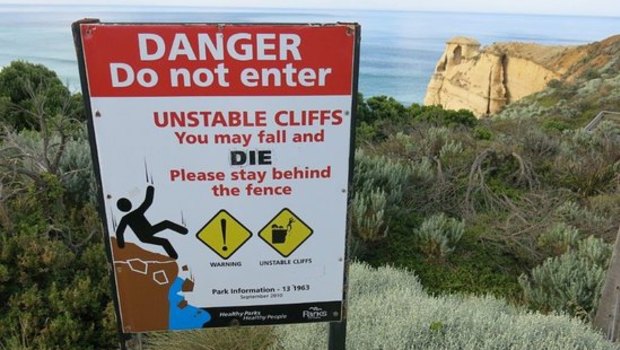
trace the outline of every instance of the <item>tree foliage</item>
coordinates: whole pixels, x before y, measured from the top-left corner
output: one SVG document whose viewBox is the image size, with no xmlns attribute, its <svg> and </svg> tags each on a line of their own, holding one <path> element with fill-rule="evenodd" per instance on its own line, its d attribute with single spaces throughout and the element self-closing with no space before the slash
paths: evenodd
<svg viewBox="0 0 620 350">
<path fill-rule="evenodd" d="M 3 124 L 17 130 L 37 128 L 38 124 L 31 112 L 39 104 L 45 105 L 45 113 L 51 117 L 61 114 L 70 117 L 78 117 L 83 120 L 83 110 L 81 98 L 77 95 L 73 97 L 68 89 L 58 77 L 56 73 L 42 65 L 19 61 L 14 61 L 0 71 L 0 116 Z"/>
<path fill-rule="evenodd" d="M 440 126 L 457 127 L 472 127 L 477 126 L 478 122 L 473 113 L 467 110 L 446 110 L 439 106 L 425 106 L 413 103 L 410 107 L 406 107 L 392 97 L 382 96 L 373 96 L 365 100 L 361 94 L 358 97 L 357 120 L 357 131 L 358 143 L 373 142 L 384 140 L 395 133 L 403 131 L 410 131 L 417 125 L 422 124 L 426 124 L 438 127 Z"/>
<path fill-rule="evenodd" d="M 103 247 L 101 224 L 88 192 L 91 187 L 92 172 L 82 123 L 73 117 L 72 103 L 80 102 L 78 98 L 70 95 L 54 73 L 41 66 L 16 61 L 0 72 L 0 90 L 10 105 L 1 111 L 0 174 L 0 347 L 27 349 L 100 349 L 113 348 L 116 342 L 114 314 L 112 308 L 109 275 Z"/>
</svg>

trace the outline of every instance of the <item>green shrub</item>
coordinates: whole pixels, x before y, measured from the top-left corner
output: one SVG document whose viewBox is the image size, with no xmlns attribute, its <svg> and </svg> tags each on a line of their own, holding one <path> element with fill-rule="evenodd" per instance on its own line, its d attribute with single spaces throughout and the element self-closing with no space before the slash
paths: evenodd
<svg viewBox="0 0 620 350">
<path fill-rule="evenodd" d="M 353 182 L 353 190 L 370 191 L 377 189 L 381 189 L 386 190 L 388 205 L 394 205 L 400 202 L 403 196 L 402 189 L 411 174 L 411 168 L 406 164 L 392 160 L 385 156 L 374 156 L 366 154 L 362 149 L 355 150 L 355 164 Z"/>
<path fill-rule="evenodd" d="M 440 127 L 448 127 L 452 129 L 461 129 L 475 127 L 479 122 L 472 112 L 464 109 L 458 110 L 447 110 L 440 106 L 424 106 L 415 103 L 408 107 L 404 106 L 392 97 L 380 96 L 371 97 L 365 100 L 359 95 L 357 113 L 357 127 L 356 133 L 360 146 L 363 142 L 374 143 L 384 140 L 399 132 L 409 132 L 421 125 Z"/>
<path fill-rule="evenodd" d="M 457 158 L 463 153 L 464 149 L 462 143 L 458 141 L 452 140 L 448 140 L 441 148 L 439 152 L 439 158 L 440 160 L 449 164 L 456 161 Z"/>
<path fill-rule="evenodd" d="M 582 76 L 584 79 L 589 80 L 597 79 L 601 77 L 601 73 L 596 69 L 594 68 L 590 68 L 585 71 Z"/>
<path fill-rule="evenodd" d="M 526 350 L 535 349 L 557 350 L 572 349 L 617 349 L 618 347 L 608 342 L 600 335 L 578 320 L 556 315 L 549 316 L 523 311 L 491 297 L 440 296 L 434 297 L 427 295 L 417 279 L 412 273 L 390 267 L 382 267 L 376 270 L 362 264 L 352 264 L 350 271 L 350 286 L 347 331 L 347 349 L 418 349 L 422 350 L 445 349 L 497 350 L 502 349 Z M 327 326 L 322 324 L 280 326 L 274 329 L 280 343 L 272 349 L 294 350 L 327 349 Z"/>
<path fill-rule="evenodd" d="M 577 252 L 578 256 L 582 257 L 587 261 L 597 266 L 601 267 L 606 271 L 609 266 L 610 259 L 612 254 L 612 245 L 606 243 L 601 239 L 597 238 L 593 236 L 590 236 L 586 239 L 578 242 Z"/>
<path fill-rule="evenodd" d="M 563 82 L 561 80 L 555 79 L 551 79 L 547 84 L 548 87 L 551 88 L 555 89 L 560 88 L 563 86 Z"/>
<path fill-rule="evenodd" d="M 400 206 L 403 195 L 403 189 L 412 172 L 409 166 L 382 156 L 370 156 L 360 149 L 355 152 L 355 166 L 353 184 L 354 193 L 352 200 L 351 210 L 354 234 L 365 241 L 375 241 L 387 235 L 389 223 L 395 216 Z"/>
<path fill-rule="evenodd" d="M 607 218 L 607 222 L 611 218 L 620 217 L 620 193 L 615 193 L 603 193 L 589 198 L 589 204 L 590 210 L 600 217 Z"/>
<path fill-rule="evenodd" d="M 383 238 L 387 235 L 388 229 L 385 219 L 386 195 L 383 190 L 377 189 L 369 192 L 361 191 L 357 191 L 352 199 L 351 208 L 351 213 L 353 230 L 359 238 L 365 241 L 376 241 Z"/>
<path fill-rule="evenodd" d="M 436 176 L 435 171 L 434 165 L 428 158 L 424 158 L 416 162 L 412 162 L 411 171 L 412 180 L 419 186 L 424 184 L 429 183 L 434 180 Z"/>
<path fill-rule="evenodd" d="M 88 141 L 85 137 L 80 139 L 76 138 L 67 142 L 64 152 L 59 165 L 62 182 L 66 189 L 67 193 L 75 203 L 83 203 L 85 202 L 96 203 L 96 194 L 97 194 L 95 177 L 92 164 L 92 160 Z"/>
<path fill-rule="evenodd" d="M 436 257 L 434 258 L 444 257 L 454 250 L 454 246 L 462 237 L 464 230 L 464 222 L 452 218 L 448 218 L 445 214 L 441 213 L 432 216 L 424 220 L 420 228 L 414 230 L 414 234 L 418 243 L 416 247 L 428 257 Z"/>
<path fill-rule="evenodd" d="M 114 314 L 109 312 L 111 308 L 110 284 L 103 244 L 94 244 L 77 254 L 60 241 L 48 238 L 44 235 L 21 233 L 10 237 L 3 234 L 0 238 L 0 266 L 10 267 L 3 274 L 0 289 L 0 335 L 0 343 L 11 348 L 18 344 L 22 348 L 44 349 L 112 349 L 117 341 L 115 330 Z"/>
<path fill-rule="evenodd" d="M 594 235 L 601 236 L 610 230 L 614 233 L 616 227 L 611 219 L 605 215 L 601 215 L 595 211 L 580 205 L 574 201 L 566 201 L 555 210 L 560 220 L 579 229 L 587 235 Z M 609 213 L 613 216 L 613 213 Z"/>
<path fill-rule="evenodd" d="M 580 238 L 580 234 L 577 229 L 564 223 L 560 223 L 555 225 L 548 231 L 542 234 L 538 239 L 539 246 L 550 251 L 554 255 L 560 255 L 566 252 L 570 249 L 576 247 Z"/>
<path fill-rule="evenodd" d="M 474 137 L 475 138 L 479 140 L 491 140 L 493 136 L 493 134 L 491 130 L 486 127 L 482 126 L 478 126 L 473 129 Z"/>
<path fill-rule="evenodd" d="M 361 122 L 355 129 L 356 134 L 355 139 L 356 146 L 360 146 L 366 143 L 370 142 L 376 138 L 377 138 L 377 129 L 372 125 L 365 122 Z"/>
<path fill-rule="evenodd" d="M 565 121 L 556 119 L 548 119 L 550 120 L 545 120 L 542 125 L 542 128 L 552 131 L 552 130 L 561 131 L 568 130 L 572 129 L 572 125 L 569 123 Z"/>
<path fill-rule="evenodd" d="M 539 97 L 540 93 L 538 94 L 531 95 L 508 105 L 498 114 L 492 117 L 493 120 L 498 119 L 519 120 L 534 119 L 548 112 L 552 108 L 545 107 L 541 104 L 539 104 L 537 98 Z"/>
<path fill-rule="evenodd" d="M 440 106 L 423 106 L 420 108 L 415 108 L 413 104 L 410 109 L 416 121 L 422 121 L 438 126 L 460 126 L 473 127 L 479 123 L 473 112 L 465 109 L 455 110 L 450 110 L 444 109 Z"/>
<path fill-rule="evenodd" d="M 553 166 L 549 172 L 553 186 L 566 188 L 583 196 L 589 196 L 614 190 L 617 185 L 618 161 L 620 146 L 620 134 L 614 134 L 614 128 L 604 127 L 605 132 L 588 132 L 584 130 L 565 131 L 563 135 L 559 154 L 554 160 Z"/>
<path fill-rule="evenodd" d="M 81 118 L 80 113 L 84 111 L 81 106 L 81 99 L 72 99 L 69 91 L 55 73 L 44 66 L 39 64 L 34 64 L 22 61 L 15 61 L 0 70 L 0 97 L 6 97 L 10 105 L 4 114 L 0 114 L 0 120 L 4 125 L 17 130 L 28 129 L 38 129 L 39 125 L 34 115 L 28 112 L 41 107 L 48 116 L 68 112 L 70 116 Z"/>
<path fill-rule="evenodd" d="M 406 108 L 399 102 L 392 97 L 384 96 L 374 96 L 364 100 L 358 100 L 358 111 L 357 120 L 360 122 L 365 122 L 371 124 L 384 120 L 395 121 L 406 117 Z"/>
<path fill-rule="evenodd" d="M 558 257 L 549 258 L 541 265 L 532 269 L 531 276 L 521 275 L 519 279 L 526 300 L 532 308 L 548 312 L 554 311 L 563 312 L 586 319 L 590 319 L 595 311 L 602 286 L 608 262 L 611 255 L 611 246 L 599 239 L 591 236 L 587 239 L 579 242 L 576 250 L 571 250 Z"/>
<path fill-rule="evenodd" d="M 440 152 L 447 143 L 451 142 L 451 132 L 449 128 L 443 127 L 431 127 L 426 130 L 426 134 L 424 138 L 419 141 L 420 145 L 419 148 L 424 156 L 432 158 L 439 156 Z"/>
<path fill-rule="evenodd" d="M 417 249 L 418 245 L 417 239 L 412 233 L 411 227 L 419 227 L 424 219 L 415 212 L 395 222 L 390 228 L 390 236 L 369 249 L 363 260 L 374 266 L 393 265 L 399 268 L 415 271 L 417 276 L 428 292 L 433 294 L 464 293 L 480 295 L 489 294 L 520 302 L 522 293 L 516 277 L 527 271 L 527 262 L 513 255 L 506 246 L 494 243 L 484 239 L 482 235 L 489 229 L 489 223 L 478 222 L 478 227 L 466 227 L 465 232 L 453 251 L 444 258 L 437 259 L 428 257 Z"/>
<path fill-rule="evenodd" d="M 558 153 L 560 145 L 556 137 L 550 137 L 550 135 L 540 130 L 535 129 L 531 129 L 526 131 L 519 141 L 521 142 L 521 146 L 525 154 L 526 154 L 532 158 L 539 160 L 551 158 Z"/>
<path fill-rule="evenodd" d="M 610 146 L 617 145 L 620 141 L 620 125 L 616 122 L 609 120 L 604 120 L 595 128 L 594 133 L 599 140 L 599 144 L 605 146 Z"/>
<path fill-rule="evenodd" d="M 44 140 L 39 132 L 28 130 L 24 130 L 20 132 L 11 132 L 6 135 L 14 152 L 5 152 L 6 159 L 13 157 L 16 161 L 10 164 L 30 173 L 51 172 L 58 176 L 66 193 L 75 203 L 96 202 L 96 183 L 91 161 L 91 154 L 84 126 L 75 132 L 76 136 L 62 140 L 60 134 L 53 134 L 49 136 L 47 152 Z M 10 166 L 0 160 L 0 166 Z M 54 159 L 59 156 L 58 164 L 54 164 Z M 62 142 L 62 152 L 56 153 L 60 148 Z"/>
</svg>

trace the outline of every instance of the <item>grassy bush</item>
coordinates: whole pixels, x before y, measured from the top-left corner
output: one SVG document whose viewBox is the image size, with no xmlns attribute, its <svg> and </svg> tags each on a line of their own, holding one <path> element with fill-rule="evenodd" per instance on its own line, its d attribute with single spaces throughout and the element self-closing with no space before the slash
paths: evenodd
<svg viewBox="0 0 620 350">
<path fill-rule="evenodd" d="M 441 213 L 427 218 L 418 229 L 414 230 L 415 237 L 418 243 L 417 248 L 428 257 L 443 258 L 454 250 L 454 246 L 462 237 L 464 230 L 464 222 L 452 218 L 448 218 L 445 214 Z"/>
<path fill-rule="evenodd" d="M 614 157 L 617 157 L 617 149 L 610 152 L 605 152 L 595 145 L 589 145 L 577 140 L 572 144 L 565 146 L 562 156 L 556 157 L 551 173 L 553 175 L 552 179 L 558 187 L 564 187 L 582 196 L 592 196 L 600 193 L 613 191 L 617 185 L 616 180 L 618 173 L 618 169 Z M 615 145 L 620 146 L 620 142 Z M 595 139 L 590 142 L 596 142 Z M 578 134 L 574 136 L 582 136 Z"/>
<path fill-rule="evenodd" d="M 375 241 L 383 238 L 387 235 L 388 227 L 385 221 L 386 193 L 382 190 L 372 190 L 369 192 L 356 192 L 352 200 L 351 207 L 352 226 L 356 236 L 367 242 L 370 241 Z"/>
<path fill-rule="evenodd" d="M 362 264 L 354 264 L 351 269 L 351 277 L 347 337 L 347 349 L 469 349 L 474 350 L 499 349 L 619 349 L 616 345 L 609 343 L 579 320 L 557 315 L 546 316 L 521 310 L 491 297 L 473 297 L 451 296 L 431 297 L 425 293 L 417 278 L 411 273 L 389 267 L 383 267 L 376 270 Z M 324 324 L 309 325 L 292 325 L 274 328 L 280 342 L 273 349 L 298 350 L 326 348 L 327 328 Z"/>
<path fill-rule="evenodd" d="M 560 223 L 555 225 L 548 231 L 542 234 L 538 239 L 538 244 L 544 249 L 548 249 L 551 254 L 560 255 L 566 252 L 570 249 L 577 246 L 580 236 L 579 230 L 563 223 Z"/>
<path fill-rule="evenodd" d="M 83 137 L 71 139 L 66 145 L 65 151 L 59 165 L 60 171 L 63 175 L 62 180 L 67 192 L 67 195 L 70 196 L 72 201 L 79 203 L 85 202 L 96 203 L 96 182 L 91 160 L 90 150 L 86 136 L 86 131 L 82 129 L 81 134 Z"/>
<path fill-rule="evenodd" d="M 260 327 L 236 327 L 228 328 L 162 333 L 152 333 L 146 339 L 146 349 L 153 350 L 167 350 L 171 349 L 178 350 L 266 350 L 272 348 L 276 343 L 275 336 L 271 327 L 262 326 Z"/>
<path fill-rule="evenodd" d="M 580 205 L 576 201 L 568 200 L 557 208 L 556 213 L 559 217 L 558 219 L 563 222 L 577 228 L 586 235 L 595 235 L 603 237 L 615 238 L 615 232 L 617 227 L 611 218 L 615 217 L 616 212 L 620 207 L 615 210 L 594 207 L 593 209 Z M 596 212 L 601 211 L 602 213 Z"/>
<path fill-rule="evenodd" d="M 523 289 L 525 298 L 532 308 L 548 312 L 553 311 L 560 311 L 589 320 L 595 311 L 600 294 L 611 252 L 611 246 L 599 239 L 591 236 L 589 238 L 578 243 L 577 249 L 569 251 L 558 257 L 549 258 L 541 265 L 533 269 L 530 277 L 523 275 L 519 278 L 519 282 Z"/>
<path fill-rule="evenodd" d="M 61 140 L 62 136 L 56 133 L 51 135 L 46 145 L 40 133 L 29 130 L 24 130 L 20 132 L 9 132 L 6 136 L 7 151 L 9 146 L 18 151 L 6 152 L 4 159 L 14 158 L 19 160 L 19 166 L 26 172 L 37 173 L 43 170 L 57 174 L 65 191 L 66 195 L 70 197 L 73 202 L 78 203 L 89 202 L 94 204 L 96 200 L 95 176 L 92 167 L 90 150 L 86 136 L 85 126 L 78 123 L 71 137 L 63 136 L 67 139 Z M 51 159 L 57 156 L 54 153 L 62 143 L 62 149 L 56 166 L 48 165 Z M 46 147 L 48 148 L 46 155 Z"/>
<path fill-rule="evenodd" d="M 355 156 L 356 162 L 354 176 L 354 192 L 351 210 L 354 234 L 364 241 L 376 241 L 386 236 L 388 232 L 388 227 L 400 206 L 403 195 L 403 187 L 412 173 L 411 167 L 383 156 L 375 156 L 367 155 L 363 150 L 357 150 Z"/>
</svg>

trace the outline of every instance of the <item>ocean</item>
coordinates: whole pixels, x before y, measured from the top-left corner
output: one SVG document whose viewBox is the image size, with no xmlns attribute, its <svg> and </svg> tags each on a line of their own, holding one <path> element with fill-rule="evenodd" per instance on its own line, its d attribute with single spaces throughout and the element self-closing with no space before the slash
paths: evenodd
<svg viewBox="0 0 620 350">
<path fill-rule="evenodd" d="M 262 23 L 357 22 L 361 24 L 362 30 L 359 89 L 365 96 L 389 95 L 406 104 L 422 102 L 427 85 L 435 66 L 443 51 L 445 43 L 451 37 L 461 35 L 474 37 L 485 46 L 494 42 L 521 41 L 545 44 L 576 45 L 600 40 L 615 34 L 620 34 L 620 18 L 563 16 L 386 11 L 258 9 L 133 7 L 129 6 L 50 6 L 0 5 L 0 67 L 14 60 L 23 60 L 43 64 L 57 72 L 73 91 L 79 91 L 79 77 L 70 27 L 72 22 L 85 17 L 98 18 L 104 22 L 201 22 L 218 23 L 237 22 Z"/>
</svg>

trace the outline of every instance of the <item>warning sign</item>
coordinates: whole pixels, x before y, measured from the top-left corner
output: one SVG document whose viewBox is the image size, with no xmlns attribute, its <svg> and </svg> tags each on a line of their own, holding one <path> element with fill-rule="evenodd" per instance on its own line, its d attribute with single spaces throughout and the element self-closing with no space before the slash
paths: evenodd
<svg viewBox="0 0 620 350">
<path fill-rule="evenodd" d="M 252 235 L 250 231 L 225 210 L 221 210 L 201 229 L 197 232 L 196 237 L 214 252 L 222 258 L 227 259 L 235 253 Z"/>
<path fill-rule="evenodd" d="M 286 208 L 278 213 L 258 234 L 266 243 L 284 257 L 288 257 L 312 235 L 313 230 L 290 210 Z"/>
<path fill-rule="evenodd" d="M 227 326 L 340 321 L 346 313 L 345 292 L 347 217 L 355 119 L 360 28 L 357 24 L 186 24 L 101 23 L 96 20 L 83 20 L 73 26 L 97 178 L 108 252 L 113 264 L 116 303 L 121 327 L 125 333 Z"/>
</svg>

